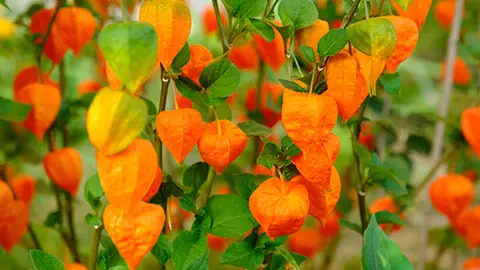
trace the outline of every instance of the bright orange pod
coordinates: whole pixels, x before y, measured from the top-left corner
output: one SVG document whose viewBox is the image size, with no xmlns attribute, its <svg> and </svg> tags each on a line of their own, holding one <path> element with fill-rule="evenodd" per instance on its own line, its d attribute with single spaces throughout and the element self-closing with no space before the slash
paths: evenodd
<svg viewBox="0 0 480 270">
<path fill-rule="evenodd" d="M 450 0 L 441 0 L 443 1 L 438 1 L 435 5 L 435 17 L 438 23 L 444 28 L 448 29 L 451 25 L 453 21 L 454 17 L 455 9 L 456 5 L 456 1 Z"/>
<path fill-rule="evenodd" d="M 0 204 L 0 212 L 2 213 L 0 216 L 0 244 L 8 253 L 13 247 L 13 246 L 20 242 L 21 239 L 27 230 L 29 219 L 29 213 L 28 208 L 24 202 L 13 199 L 5 203 Z"/>
<path fill-rule="evenodd" d="M 472 74 L 471 70 L 465 61 L 460 57 L 456 57 L 454 64 L 454 69 L 453 80 L 455 84 L 461 86 L 466 87 L 471 84 L 472 78 Z M 440 78 L 441 76 L 441 80 L 444 80 L 446 71 L 446 64 L 445 60 L 442 64 Z"/>
<path fill-rule="evenodd" d="M 205 125 L 204 126 L 203 132 L 198 143 L 198 148 L 202 159 L 216 170 L 219 174 L 241 154 L 245 148 L 247 143 L 247 136 L 238 126 L 227 120 L 218 120 Z"/>
<path fill-rule="evenodd" d="M 211 52 L 207 48 L 202 45 L 195 44 L 189 46 L 190 50 L 190 59 L 188 63 L 182 68 L 183 75 L 189 78 L 193 81 L 198 85 L 200 85 L 199 79 L 202 72 L 205 68 L 213 59 Z"/>
<path fill-rule="evenodd" d="M 387 211 L 393 213 L 398 214 L 399 209 L 394 200 L 390 197 L 383 197 L 376 200 L 370 205 L 369 210 L 371 214 L 374 214 L 381 211 Z M 391 233 L 395 232 L 401 229 L 403 227 L 400 225 L 393 225 L 393 226 L 389 224 L 380 224 L 379 227 L 384 231 L 388 232 L 387 229 Z M 405 219 L 405 214 L 400 212 L 399 216 L 403 219 Z"/>
<path fill-rule="evenodd" d="M 116 90 L 121 90 L 123 85 L 123 84 L 116 74 L 114 72 L 110 66 L 106 61 L 105 63 L 105 71 L 108 83 L 111 89 Z"/>
<path fill-rule="evenodd" d="M 313 146 L 307 152 L 302 152 L 298 155 L 291 158 L 292 162 L 294 163 L 301 174 L 309 181 L 317 184 L 326 188 L 329 188 L 331 179 L 332 167 L 338 155 L 340 147 L 340 140 L 335 134 L 331 133 L 324 137 L 322 141 Z"/>
<path fill-rule="evenodd" d="M 295 35 L 295 48 L 298 52 L 301 45 L 304 45 L 314 49 L 314 51 L 317 51 L 318 44 L 320 40 L 329 30 L 329 25 L 327 21 L 321 20 L 320 19 L 311 25 L 305 28 L 298 30 Z M 318 54 L 317 59 L 318 61 Z"/>
<path fill-rule="evenodd" d="M 55 23 L 60 37 L 62 38 L 64 42 L 73 52 L 75 56 L 78 56 L 83 48 L 94 36 L 96 28 L 95 18 L 87 9 L 79 7 L 64 7 L 59 10 Z"/>
<path fill-rule="evenodd" d="M 205 33 L 208 34 L 213 34 L 217 32 L 218 30 L 218 24 L 216 19 L 216 15 L 213 6 L 209 6 L 203 10 L 202 18 L 203 20 L 203 28 Z M 220 10 L 220 15 L 221 21 L 224 27 L 229 25 L 228 24 L 228 18 L 226 13 L 222 10 Z"/>
<path fill-rule="evenodd" d="M 464 261 L 463 268 L 463 270 L 476 270 L 480 269 L 480 258 L 476 257 L 472 258 L 470 258 Z"/>
<path fill-rule="evenodd" d="M 161 233 L 165 222 L 165 214 L 163 209 L 160 205 L 150 204 L 140 201 L 133 206 L 130 212 L 111 204 L 106 207 L 103 216 L 103 221 L 107 232 L 110 237 L 130 269 L 136 269 L 145 255 L 152 249 Z"/>
<path fill-rule="evenodd" d="M 102 87 L 102 86 L 98 81 L 92 80 L 88 80 L 81 83 L 80 84 L 78 88 L 78 92 L 81 96 L 82 95 L 89 93 L 95 93 L 99 91 Z"/>
<path fill-rule="evenodd" d="M 87 270 L 87 267 L 83 265 L 78 263 L 74 263 L 70 264 L 65 263 L 65 266 L 66 270 Z"/>
<path fill-rule="evenodd" d="M 154 27 L 157 33 L 158 39 L 158 48 L 157 59 L 168 72 L 173 61 L 173 60 L 183 47 L 187 41 L 191 28 L 191 23 L 192 23 L 190 11 L 186 3 L 182 0 L 154 0 L 150 1 L 144 1 L 140 9 L 139 17 L 139 21 L 151 23 Z"/>
<path fill-rule="evenodd" d="M 376 138 L 374 134 L 372 133 L 370 125 L 366 123 L 362 123 L 361 128 L 361 130 L 358 138 L 358 142 L 362 145 L 368 150 L 371 151 L 375 148 L 375 144 Z"/>
<path fill-rule="evenodd" d="M 51 29 L 49 36 L 46 41 L 45 46 L 43 50 L 44 54 L 55 64 L 60 63 L 66 53 L 68 48 L 61 37 L 57 28 L 56 23 L 54 23 Z M 54 12 L 52 9 L 40 9 L 32 15 L 30 26 L 30 33 L 35 34 L 45 35 Z M 37 44 L 42 44 L 43 40 L 43 37 L 38 37 L 36 41 Z"/>
<path fill-rule="evenodd" d="M 412 19 L 404 17 L 398 16 L 384 16 L 380 18 L 388 19 L 393 25 L 396 31 L 396 36 L 397 40 L 395 48 L 393 53 L 387 60 L 386 64 L 386 68 L 389 72 L 394 73 L 396 72 L 398 66 L 404 61 L 412 54 L 416 47 L 418 41 L 419 35 L 419 31 L 418 27 Z"/>
<path fill-rule="evenodd" d="M 27 174 L 22 174 L 16 176 L 12 179 L 9 181 L 18 200 L 22 201 L 23 202 L 28 206 L 30 206 L 34 196 L 35 196 L 36 190 L 36 182 L 33 177 Z"/>
<path fill-rule="evenodd" d="M 156 128 L 159 138 L 175 159 L 180 164 L 182 164 L 187 155 L 190 153 L 194 146 L 198 143 L 203 131 L 203 122 L 201 114 L 197 110 L 186 108 L 184 109 L 177 109 L 169 111 L 164 111 L 158 114 L 156 121 Z"/>
<path fill-rule="evenodd" d="M 29 66 L 20 71 L 15 77 L 13 89 L 14 89 L 14 95 L 16 98 L 17 93 L 24 87 L 30 84 L 39 82 L 39 76 L 37 66 Z M 42 72 L 42 81 L 46 84 L 51 85 L 58 88 L 58 84 L 54 81 L 50 79 L 48 75 L 44 72 Z"/>
<path fill-rule="evenodd" d="M 79 185 L 81 181 L 83 170 L 81 157 L 78 151 L 73 148 L 67 147 L 59 150 L 55 150 L 50 152 L 44 157 L 43 162 L 44 168 L 47 174 L 52 181 L 60 188 L 69 192 L 72 196 L 76 196 L 78 189 Z"/>
<path fill-rule="evenodd" d="M 301 184 L 307 188 L 310 203 L 309 214 L 316 219 L 322 224 L 325 225 L 328 217 L 331 215 L 339 199 L 341 190 L 341 182 L 339 174 L 335 167 L 331 166 L 331 173 L 329 181 L 330 183 L 330 188 L 327 188 L 323 185 L 319 183 L 315 183 L 310 181 L 302 175 L 298 175 L 292 178 L 291 182 Z"/>
<path fill-rule="evenodd" d="M 209 234 L 207 234 L 208 246 L 211 249 L 217 252 L 224 252 L 228 244 L 228 239 L 226 238 L 216 236 Z"/>
<path fill-rule="evenodd" d="M 466 224 L 466 241 L 468 245 L 469 248 L 477 247 L 480 246 L 480 234 L 478 233 L 478 229 L 480 226 L 480 206 L 476 206 L 471 208 L 468 212 L 468 216 Z"/>
<path fill-rule="evenodd" d="M 463 175 L 451 174 L 447 174 L 436 179 L 430 186 L 429 193 L 432 204 L 435 209 L 450 218 L 453 218 L 467 208 L 474 198 L 474 187 L 471 181 Z"/>
<path fill-rule="evenodd" d="M 151 185 L 148 191 L 145 195 L 142 200 L 145 202 L 149 202 L 158 192 L 161 185 L 163 181 L 163 173 L 160 167 L 157 167 L 157 168 L 153 183 Z"/>
<path fill-rule="evenodd" d="M 369 93 L 366 80 L 361 72 L 360 66 L 355 56 L 350 54 L 348 51 L 341 51 L 329 60 L 326 67 L 326 79 L 328 87 L 327 91 L 323 94 L 330 96 L 336 101 L 338 108 L 338 113 L 344 122 L 348 121 L 357 111 Z"/>
<path fill-rule="evenodd" d="M 270 42 L 266 41 L 260 34 L 254 34 L 252 35 L 261 59 L 269 66 L 275 71 L 278 71 L 281 67 L 286 61 L 285 48 L 284 41 L 281 35 L 276 28 L 272 25 L 275 35 L 274 39 Z"/>
<path fill-rule="evenodd" d="M 9 202 L 14 200 L 14 195 L 7 183 L 5 183 L 1 178 L 0 181 L 0 205 L 3 205 Z"/>
<path fill-rule="evenodd" d="M 318 226 L 318 230 L 325 242 L 326 239 L 326 242 L 330 241 L 336 237 L 340 231 L 340 222 L 339 224 L 340 217 L 337 211 L 333 211 L 325 220 L 323 223 Z"/>
<path fill-rule="evenodd" d="M 158 168 L 158 160 L 156 152 L 153 146 L 148 140 L 142 139 L 135 139 L 127 148 L 118 154 L 106 156 L 100 151 L 97 152 L 97 165 L 100 182 L 111 205 L 119 208 L 128 209 L 135 206 L 135 204 L 143 199 L 152 185 Z"/>
<path fill-rule="evenodd" d="M 270 107 L 268 103 L 278 104 L 282 95 L 284 89 L 282 85 L 278 83 L 270 83 L 268 82 L 263 84 L 261 89 L 260 106 L 260 113 L 262 117 L 261 123 L 269 127 L 273 127 L 275 125 L 280 121 L 281 117 L 280 113 L 275 109 Z M 247 91 L 245 102 L 245 108 L 250 112 L 255 112 L 257 109 L 257 89 L 251 89 Z"/>
<path fill-rule="evenodd" d="M 310 203 L 307 188 L 300 184 L 292 182 L 287 182 L 278 178 L 274 177 L 261 183 L 251 195 L 249 201 L 249 205 L 252 215 L 259 223 L 269 237 L 273 238 L 294 233 L 298 231 L 302 226 L 308 214 Z"/>
<path fill-rule="evenodd" d="M 321 141 L 321 139 L 329 134 L 336 124 L 338 115 L 338 110 L 334 99 L 329 96 L 296 92 L 288 89 L 284 90 L 281 118 L 286 132 L 293 142 L 304 152 L 308 152 L 312 146 Z"/>
<path fill-rule="evenodd" d="M 400 16 L 409 18 L 414 20 L 416 23 L 419 29 L 421 29 L 425 21 L 431 6 L 432 2 L 432 0 L 413 0 L 408 7 L 406 11 L 395 1 L 392 1 L 392 4 L 395 8 L 397 12 Z"/>
<path fill-rule="evenodd" d="M 480 120 L 480 107 L 473 107 L 463 111 L 461 117 L 461 130 L 464 137 L 477 156 L 480 157 L 480 131 L 478 128 L 478 124 Z"/>
<path fill-rule="evenodd" d="M 238 45 L 234 45 L 228 55 L 228 59 L 240 70 L 250 70 L 254 71 L 258 69 L 259 61 L 259 57 L 257 51 L 253 42 L 247 42 L 249 43 Z"/>
<path fill-rule="evenodd" d="M 315 254 L 323 248 L 322 240 L 320 235 L 316 229 L 312 228 L 303 228 L 288 237 L 287 244 L 289 251 L 302 255 L 308 258 L 312 258 Z"/>
<path fill-rule="evenodd" d="M 61 103 L 61 97 L 60 90 L 56 87 L 51 85 L 38 83 L 32 83 L 24 87 L 18 91 L 15 97 L 15 101 L 31 105 L 32 107 L 26 119 L 24 120 L 23 125 L 28 129 L 41 141 L 45 133 L 51 126 L 54 122 L 60 109 Z"/>
<path fill-rule="evenodd" d="M 457 215 L 452 219 L 450 221 L 453 230 L 459 235 L 463 238 L 466 239 L 467 235 L 467 229 L 470 219 L 470 211 L 467 209 Z"/>
</svg>

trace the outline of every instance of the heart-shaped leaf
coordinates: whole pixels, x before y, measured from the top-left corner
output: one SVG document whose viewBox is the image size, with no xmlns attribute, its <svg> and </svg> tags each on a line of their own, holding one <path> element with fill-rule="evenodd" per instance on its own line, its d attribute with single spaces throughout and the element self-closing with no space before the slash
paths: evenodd
<svg viewBox="0 0 480 270">
<path fill-rule="evenodd" d="M 128 89 L 133 93 L 137 91 L 141 84 L 145 82 L 154 68 L 156 63 L 157 42 L 157 35 L 153 26 L 147 23 L 131 22 L 117 23 L 105 27 L 98 37 L 98 43 L 106 60 L 113 71 Z"/>
<path fill-rule="evenodd" d="M 235 92 L 240 81 L 240 72 L 236 66 L 231 63 L 228 59 L 221 59 L 214 62 L 207 66 L 203 71 L 200 76 L 200 84 L 205 88 L 211 91 L 212 95 L 216 97 L 227 97 Z"/>
</svg>

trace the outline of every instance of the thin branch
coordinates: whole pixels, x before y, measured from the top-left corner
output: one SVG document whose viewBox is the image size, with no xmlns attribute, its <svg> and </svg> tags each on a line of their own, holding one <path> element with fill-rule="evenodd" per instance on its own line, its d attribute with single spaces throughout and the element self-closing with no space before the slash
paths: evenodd
<svg viewBox="0 0 480 270">
<path fill-rule="evenodd" d="M 228 43 L 227 39 L 221 18 L 220 11 L 218 3 L 218 0 L 212 0 L 212 2 L 214 10 L 216 17 L 217 24 L 219 29 L 219 32 L 221 37 L 223 53 L 227 52 L 229 50 L 230 46 Z"/>
<path fill-rule="evenodd" d="M 159 113 L 163 112 L 166 108 L 167 99 L 169 87 L 170 80 L 167 76 L 167 74 L 166 70 L 165 70 L 162 65 L 160 74 L 161 82 L 161 94 L 159 102 L 158 113 Z M 158 163 L 161 169 L 163 170 L 163 145 L 159 137 L 157 135 L 157 142 L 156 140 L 157 147 Z"/>
<path fill-rule="evenodd" d="M 89 261 L 89 270 L 95 270 L 96 268 L 97 259 L 98 253 L 99 244 L 101 236 L 101 233 L 103 229 L 103 225 L 100 226 L 94 229 L 95 230 L 93 238 L 91 251 Z"/>
<path fill-rule="evenodd" d="M 255 112 L 259 115 L 261 112 L 262 92 L 262 88 L 266 71 L 266 66 L 263 60 L 259 59 L 259 64 L 257 77 L 256 88 L 256 107 Z M 257 162 L 258 154 L 260 146 L 260 140 L 262 140 L 258 137 L 254 137 L 253 139 L 254 141 L 254 145 L 252 163 L 252 167 L 254 167 Z"/>
<path fill-rule="evenodd" d="M 456 2 L 454 18 L 451 28 L 451 30 L 447 46 L 446 71 L 446 75 L 443 84 L 443 93 L 438 112 L 439 117 L 446 118 L 449 108 L 451 95 L 453 90 L 453 82 L 454 64 L 457 53 L 457 49 L 459 40 L 464 7 L 464 0 L 457 0 Z M 431 160 L 434 165 L 436 163 L 440 161 L 444 145 L 445 131 L 446 124 L 442 121 L 438 121 L 436 125 L 432 151 Z M 431 206 L 428 198 L 426 198 L 427 208 L 425 212 L 425 217 L 423 225 L 421 229 L 421 244 L 420 248 L 418 269 L 423 270 L 427 256 L 428 234 L 428 221 L 431 210 Z M 426 185 L 428 185 L 431 179 L 427 181 Z"/>
</svg>

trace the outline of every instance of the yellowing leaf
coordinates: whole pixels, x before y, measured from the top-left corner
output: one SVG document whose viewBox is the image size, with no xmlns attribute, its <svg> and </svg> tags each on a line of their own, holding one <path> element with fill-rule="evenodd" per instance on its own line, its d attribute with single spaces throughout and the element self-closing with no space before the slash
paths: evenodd
<svg viewBox="0 0 480 270">
<path fill-rule="evenodd" d="M 153 0 L 151 1 L 144 1 L 140 10 L 139 21 L 147 22 L 153 25 L 157 33 L 158 39 L 157 61 L 159 61 L 167 71 L 169 70 L 172 62 L 175 57 L 181 50 L 187 41 L 191 28 L 191 16 L 190 11 L 186 3 L 182 0 Z"/>
</svg>

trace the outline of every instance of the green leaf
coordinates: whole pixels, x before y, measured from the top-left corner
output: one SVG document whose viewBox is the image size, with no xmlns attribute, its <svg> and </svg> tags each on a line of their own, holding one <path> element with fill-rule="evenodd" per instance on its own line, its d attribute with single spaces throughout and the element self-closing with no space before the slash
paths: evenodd
<svg viewBox="0 0 480 270">
<path fill-rule="evenodd" d="M 148 110 L 148 115 L 150 116 L 154 115 L 155 117 L 157 114 L 157 109 L 156 107 L 151 100 L 148 99 L 143 97 L 139 97 L 147 104 Z"/>
<path fill-rule="evenodd" d="M 288 135 L 286 135 L 282 138 L 281 143 L 281 151 L 287 155 L 290 156 L 297 156 L 299 153 L 300 155 L 301 150 L 296 146 Z"/>
<path fill-rule="evenodd" d="M 172 69 L 175 73 L 180 74 L 182 73 L 181 68 L 187 64 L 189 62 L 190 58 L 190 51 L 188 43 L 188 41 L 182 48 L 180 52 L 177 54 L 172 63 L 171 67 Z"/>
<path fill-rule="evenodd" d="M 384 73 L 386 74 L 382 74 L 379 78 L 380 83 L 381 83 L 386 91 L 390 94 L 398 94 L 400 90 L 401 85 L 400 82 L 400 78 L 398 73 L 388 74 Z"/>
<path fill-rule="evenodd" d="M 120 255 L 116 247 L 108 236 L 103 236 L 100 242 L 103 248 L 103 250 L 99 253 L 98 260 L 98 266 L 100 270 L 128 270 L 128 267 L 126 263 Z"/>
<path fill-rule="evenodd" d="M 398 3 L 403 10 L 406 11 L 408 7 L 414 0 L 393 0 L 397 3 Z"/>
<path fill-rule="evenodd" d="M 57 226 L 57 225 L 61 225 L 63 221 L 62 214 L 60 211 L 55 211 L 48 214 L 46 219 L 44 223 L 44 226 L 53 228 Z"/>
<path fill-rule="evenodd" d="M 172 245 L 168 239 L 165 234 L 161 234 L 157 240 L 156 245 L 152 248 L 151 252 L 158 260 L 164 264 L 166 264 L 172 255 Z"/>
<path fill-rule="evenodd" d="M 329 31 L 321 38 L 318 44 L 318 53 L 320 57 L 333 56 L 339 52 L 346 46 L 348 41 L 347 34 L 345 29 L 333 29 Z"/>
<path fill-rule="evenodd" d="M 231 194 L 225 195 L 217 195 L 210 198 L 208 202 L 208 211 L 212 218 L 212 226 L 209 232 L 213 235 L 221 237 L 239 237 L 244 235 L 249 230 L 258 225 L 250 212 L 248 201 L 239 196 Z"/>
<path fill-rule="evenodd" d="M 312 63 L 316 63 L 316 58 L 315 51 L 310 47 L 303 45 L 301 45 L 300 48 L 300 50 L 302 54 L 305 59 Z"/>
<path fill-rule="evenodd" d="M 190 231 L 181 231 L 176 238 L 173 243 L 173 253 L 172 258 L 173 264 L 176 270 L 188 270 L 198 259 L 203 257 L 207 250 L 207 239 L 206 235 L 200 234 Z"/>
<path fill-rule="evenodd" d="M 227 264 L 242 268 L 255 270 L 259 268 L 262 263 L 264 259 L 264 254 L 262 251 L 254 249 L 249 243 L 245 242 L 235 242 L 229 246 L 225 252 L 220 259 L 220 263 Z"/>
<path fill-rule="evenodd" d="M 266 137 L 271 136 L 272 132 L 271 128 L 268 127 L 256 122 L 252 120 L 248 120 L 246 121 L 238 124 L 238 127 L 248 136 L 253 136 Z"/>
<path fill-rule="evenodd" d="M 25 120 L 29 113 L 31 109 L 31 106 L 22 103 L 18 103 L 11 100 L 3 99 L 5 98 L 0 98 L 0 119 L 12 122 L 21 122 Z"/>
<path fill-rule="evenodd" d="M 362 234 L 362 229 L 360 225 L 344 219 L 340 219 L 342 220 L 339 220 L 339 224 L 344 227 L 358 233 Z"/>
<path fill-rule="evenodd" d="M 191 194 L 192 193 L 196 196 L 197 193 L 207 178 L 209 169 L 209 165 L 207 163 L 203 162 L 197 162 L 186 169 L 182 177 L 184 185 L 192 188 Z"/>
<path fill-rule="evenodd" d="M 133 93 L 147 80 L 155 66 L 157 54 L 157 35 L 153 26 L 147 23 L 133 22 L 125 22 L 121 23 L 114 23 L 104 28 L 100 33 L 98 39 L 98 43 L 106 60 L 111 67 L 113 71 L 128 89 Z"/>
<path fill-rule="evenodd" d="M 198 212 L 196 216 L 195 220 L 192 225 L 192 231 L 194 231 L 194 230 L 203 235 L 206 235 L 211 228 L 212 224 L 212 219 L 209 213 L 206 212 L 206 207 L 202 207 Z"/>
<path fill-rule="evenodd" d="M 293 268 L 293 269 L 298 270 L 300 270 L 299 263 L 298 265 L 297 261 L 290 252 L 286 251 L 282 249 L 278 249 L 278 250 L 280 253 Z"/>
<path fill-rule="evenodd" d="M 266 233 L 263 233 L 258 236 L 256 247 L 254 248 L 259 249 L 264 251 L 267 250 L 272 250 L 278 247 L 283 245 L 286 241 L 289 235 L 277 237 L 272 240 L 268 235 L 267 237 Z"/>
<path fill-rule="evenodd" d="M 317 20 L 319 16 L 317 8 L 314 3 L 310 0 L 283 0 L 278 7 L 278 12 L 281 19 L 284 25 L 293 25 L 297 31 L 298 30 L 307 27 L 313 24 Z"/>
<path fill-rule="evenodd" d="M 369 177 L 372 184 L 380 186 L 384 188 L 388 192 L 396 196 L 400 196 L 407 195 L 408 191 L 405 186 L 405 183 L 399 181 L 391 169 L 383 166 L 373 165 L 368 166 L 369 172 Z"/>
<path fill-rule="evenodd" d="M 378 226 L 375 215 L 373 215 L 367 228 L 364 234 L 364 244 L 362 250 L 362 267 L 366 270 L 407 270 L 414 269 L 412 265 L 403 254 L 400 249 Z"/>
<path fill-rule="evenodd" d="M 93 215 L 90 213 L 88 213 L 85 217 L 85 222 L 89 225 L 93 227 L 98 227 L 102 225 L 102 220 L 97 216 Z"/>
<path fill-rule="evenodd" d="M 464 37 L 465 47 L 470 54 L 477 58 L 480 58 L 480 46 L 477 45 L 480 44 L 480 33 L 476 32 L 468 32 L 470 33 L 466 33 Z"/>
<path fill-rule="evenodd" d="M 392 55 L 396 45 L 396 32 L 394 26 L 388 19 L 382 18 L 373 18 L 365 20 L 352 24 L 346 28 L 346 32 L 349 40 L 356 49 L 367 55 L 378 57 L 386 59 Z"/>
<path fill-rule="evenodd" d="M 293 90 L 297 92 L 306 92 L 306 89 L 305 89 L 298 84 L 298 83 L 291 81 L 280 79 L 279 80 L 279 81 L 282 85 L 283 86 L 291 90 Z"/>
<path fill-rule="evenodd" d="M 261 154 L 257 159 L 257 163 L 266 167 L 269 169 L 275 164 L 277 160 L 277 155 L 281 152 L 275 144 L 271 142 L 267 142 L 264 146 L 263 150 Z"/>
<path fill-rule="evenodd" d="M 238 192 L 242 197 L 248 201 L 250 196 L 257 187 L 258 186 L 254 183 L 256 178 L 254 175 L 250 174 L 240 174 L 242 175 L 238 175 L 235 179 L 235 187 Z"/>
<path fill-rule="evenodd" d="M 84 186 L 84 193 L 85 199 L 89 204 L 93 210 L 97 211 L 100 209 L 101 205 L 101 201 L 100 201 L 104 194 L 104 192 L 99 179 L 98 173 L 89 178 L 86 182 Z"/>
<path fill-rule="evenodd" d="M 250 19 L 251 24 L 253 27 L 256 33 L 260 34 L 267 42 L 272 42 L 275 37 L 275 33 L 271 25 L 267 23 L 264 21 L 256 19 Z"/>
<path fill-rule="evenodd" d="M 429 139 L 424 136 L 414 134 L 410 134 L 407 140 L 407 147 L 408 151 L 411 151 L 420 153 L 428 155 L 430 152 L 432 147 L 432 143 Z"/>
<path fill-rule="evenodd" d="M 203 256 L 198 258 L 199 259 L 195 260 L 189 268 L 189 270 L 208 270 L 209 268 L 208 264 L 210 251 L 208 249 Z"/>
<path fill-rule="evenodd" d="M 195 100 L 199 99 L 202 95 L 201 90 L 201 88 L 196 85 L 192 80 L 188 78 L 183 76 L 179 76 L 178 79 L 175 80 L 175 84 L 178 90 L 182 95 L 183 96 L 191 100 Z"/>
<path fill-rule="evenodd" d="M 253 18 L 261 15 L 266 8 L 267 0 L 222 0 L 227 10 L 232 16 L 240 19 L 245 18 Z"/>
<path fill-rule="evenodd" d="M 63 263 L 57 258 L 47 253 L 40 250 L 30 250 L 30 255 L 33 265 L 36 270 L 64 270 L 66 269 Z"/>
<path fill-rule="evenodd" d="M 381 211 L 376 213 L 375 212 L 375 217 L 378 222 L 378 224 L 386 224 L 384 223 L 399 225 L 406 225 L 406 222 L 400 218 L 397 214 L 386 211 Z"/>
<path fill-rule="evenodd" d="M 195 206 L 196 200 L 196 196 L 192 193 L 187 193 L 189 194 L 184 194 L 184 195 L 180 200 L 181 207 L 185 210 L 191 212 L 195 213 L 196 211 L 196 204 Z"/>
<path fill-rule="evenodd" d="M 208 65 L 202 72 L 199 80 L 201 85 L 205 88 L 209 90 L 216 97 L 227 97 L 235 92 L 240 81 L 240 72 L 236 66 L 232 64 L 230 60 L 226 59 L 221 59 Z"/>
<path fill-rule="evenodd" d="M 215 108 L 219 106 L 223 103 L 226 103 L 227 98 L 219 98 L 210 93 L 206 93 L 206 94 L 201 95 L 201 101 L 206 105 L 209 107 Z"/>
<path fill-rule="evenodd" d="M 97 93 L 87 93 L 85 94 L 84 94 L 78 99 L 71 103 L 72 108 L 73 107 L 77 107 L 85 109 L 88 109 L 96 94 Z"/>
</svg>

